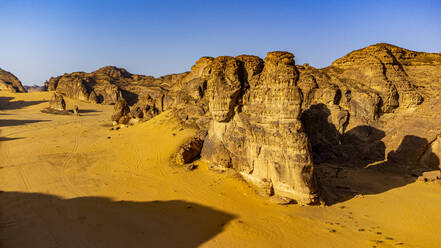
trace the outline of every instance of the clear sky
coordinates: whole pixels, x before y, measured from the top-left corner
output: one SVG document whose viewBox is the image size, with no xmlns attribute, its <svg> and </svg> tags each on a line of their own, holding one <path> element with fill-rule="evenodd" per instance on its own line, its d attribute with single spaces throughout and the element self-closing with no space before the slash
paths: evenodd
<svg viewBox="0 0 441 248">
<path fill-rule="evenodd" d="M 126 68 L 129 72 L 156 76 L 172 73 L 187 71 L 200 56 L 254 54 L 264 58 L 267 51 L 284 50 L 295 53 L 297 64 L 307 63 L 317 67 L 324 67 L 351 51 L 379 42 L 386 42 L 417 51 L 441 52 L 441 1 L 416 0 L 412 1 L 361 0 L 343 1 L 280 1 L 274 0 L 232 1 L 228 0 L 218 1 L 166 1 L 104 0 L 100 1 L 66 0 L 0 0 L 0 67 L 13 73 L 25 84 L 41 84 L 50 77 L 73 71 L 92 71 L 106 65 L 113 65 Z"/>
</svg>

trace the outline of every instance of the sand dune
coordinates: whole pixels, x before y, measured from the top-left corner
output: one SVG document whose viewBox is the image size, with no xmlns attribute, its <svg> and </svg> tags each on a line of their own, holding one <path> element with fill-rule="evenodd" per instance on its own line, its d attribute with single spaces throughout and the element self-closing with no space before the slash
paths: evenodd
<svg viewBox="0 0 441 248">
<path fill-rule="evenodd" d="M 72 108 L 76 104 L 80 109 L 80 116 L 51 115 L 40 112 L 51 95 L 48 91 L 24 94 L 0 92 L 0 203 L 0 247 L 438 247 L 441 242 L 441 187 L 438 183 L 400 182 L 401 178 L 383 177 L 364 175 L 363 181 L 357 184 L 369 183 L 372 192 L 380 192 L 342 201 L 327 207 L 302 207 L 295 205 L 276 205 L 259 196 L 244 182 L 231 172 L 221 173 L 210 171 L 204 163 L 198 162 L 198 169 L 190 171 L 171 165 L 170 157 L 177 147 L 190 138 L 195 130 L 183 128 L 169 113 L 165 112 L 145 123 L 118 130 L 110 130 L 109 119 L 113 106 L 91 104 L 67 99 L 67 109 Z M 374 187 L 381 188 L 392 181 L 396 182 L 386 191 Z"/>
</svg>

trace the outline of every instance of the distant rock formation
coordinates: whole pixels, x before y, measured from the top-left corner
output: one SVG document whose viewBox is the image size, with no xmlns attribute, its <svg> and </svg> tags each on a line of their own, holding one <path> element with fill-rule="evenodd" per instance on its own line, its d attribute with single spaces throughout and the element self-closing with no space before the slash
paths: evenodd
<svg viewBox="0 0 441 248">
<path fill-rule="evenodd" d="M 36 92 L 40 92 L 45 91 L 45 87 L 44 86 L 40 86 L 36 85 L 30 86 L 25 85 L 24 87 L 28 93 Z"/>
<path fill-rule="evenodd" d="M 146 97 L 150 96 L 155 99 L 161 99 L 171 82 L 175 81 L 175 77 L 179 78 L 180 74 L 166 76 L 158 78 L 147 76 L 132 74 L 123 69 L 112 66 L 107 66 L 90 73 L 80 72 L 76 72 L 56 77 L 53 77 L 44 83 L 47 90 L 56 92 L 70 98 L 77 99 L 88 102 L 104 104 L 115 104 L 119 99 L 123 98 L 131 105 L 137 104 L 139 96 Z"/>
<path fill-rule="evenodd" d="M 0 91 L 17 92 L 26 92 L 26 90 L 23 86 L 19 79 L 11 73 L 0 68 Z"/>
</svg>

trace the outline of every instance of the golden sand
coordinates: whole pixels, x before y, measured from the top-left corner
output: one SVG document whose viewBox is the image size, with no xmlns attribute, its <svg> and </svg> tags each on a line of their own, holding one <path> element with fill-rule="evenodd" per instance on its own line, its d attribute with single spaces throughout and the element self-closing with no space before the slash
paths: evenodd
<svg viewBox="0 0 441 248">
<path fill-rule="evenodd" d="M 435 247 L 441 247 L 441 186 L 436 183 L 416 182 L 378 194 L 354 198 L 328 207 L 302 207 L 295 205 L 276 205 L 255 194 L 253 190 L 232 172 L 220 173 L 209 170 L 206 164 L 198 161 L 198 169 L 191 171 L 170 165 L 170 157 L 177 147 L 190 138 L 195 130 L 181 128 L 170 113 L 166 112 L 145 123 L 110 131 L 109 119 L 113 106 L 95 105 L 67 99 L 67 107 L 72 108 L 76 103 L 82 111 L 80 116 L 51 115 L 40 112 L 46 105 L 51 95 L 47 91 L 23 94 L 0 93 L 0 191 L 0 247 L 7 247 Z"/>
</svg>

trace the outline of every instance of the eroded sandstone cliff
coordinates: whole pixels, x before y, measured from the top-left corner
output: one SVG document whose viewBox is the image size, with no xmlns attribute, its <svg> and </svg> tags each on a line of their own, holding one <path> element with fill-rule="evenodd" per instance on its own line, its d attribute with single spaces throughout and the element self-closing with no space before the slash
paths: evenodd
<svg viewBox="0 0 441 248">
<path fill-rule="evenodd" d="M 294 199 L 302 204 L 310 204 L 318 201 L 318 193 L 313 171 L 313 166 L 309 141 L 300 119 L 302 99 L 302 95 L 296 84 L 298 75 L 294 62 L 294 56 L 286 52 L 270 52 L 264 62 L 259 58 L 250 56 L 230 57 L 219 57 L 214 60 L 210 76 L 207 82 L 208 87 L 209 103 L 212 118 L 202 152 L 202 157 L 211 163 L 223 167 L 231 167 L 240 173 L 244 179 L 257 186 L 264 195 L 274 195 Z"/>
<path fill-rule="evenodd" d="M 26 92 L 26 90 L 23 86 L 19 79 L 14 75 L 11 73 L 0 68 L 0 91 L 17 92 Z"/>
<path fill-rule="evenodd" d="M 335 176 L 345 168 L 399 168 L 410 175 L 439 167 L 439 139 L 441 114 L 433 108 L 440 102 L 441 82 L 441 55 L 413 51 L 382 43 L 351 52 L 328 67 L 320 69 L 307 65 L 295 65 L 293 54 L 286 52 L 270 52 L 265 59 L 249 55 L 212 57 L 204 57 L 198 60 L 189 72 L 156 78 L 131 74 L 123 69 L 106 67 L 91 73 L 73 73 L 50 79 L 46 84 L 47 88 L 69 97 L 106 104 L 117 104 L 115 119 L 116 123 L 126 123 L 132 120 L 147 120 L 164 111 L 171 110 L 183 123 L 201 129 L 195 137 L 177 151 L 175 162 L 186 163 L 196 158 L 199 154 L 215 168 L 232 168 L 246 180 L 257 187 L 260 193 L 295 200 L 302 204 L 316 203 L 330 173 Z"/>
</svg>

